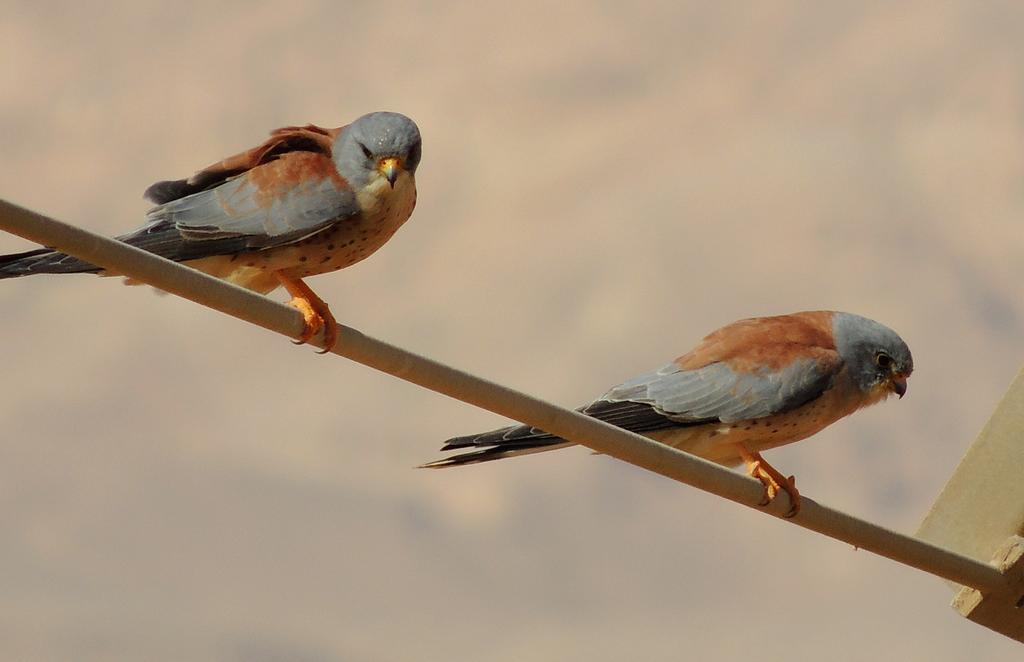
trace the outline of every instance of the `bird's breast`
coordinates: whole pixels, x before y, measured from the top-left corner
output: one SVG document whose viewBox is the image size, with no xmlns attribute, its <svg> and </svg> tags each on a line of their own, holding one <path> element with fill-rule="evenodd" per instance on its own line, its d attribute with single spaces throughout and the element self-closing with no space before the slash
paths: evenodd
<svg viewBox="0 0 1024 662">
<path fill-rule="evenodd" d="M 357 193 L 357 199 L 365 222 L 373 226 L 391 228 L 392 234 L 410 217 L 416 202 L 416 191 L 414 179 L 409 173 L 402 171 L 396 180 L 393 188 L 384 177 L 376 177 Z"/>
<path fill-rule="evenodd" d="M 658 431 L 646 435 L 661 442 L 711 461 L 730 466 L 740 464 L 742 460 L 736 448 L 736 444 L 742 444 L 750 450 L 759 452 L 805 439 L 817 433 L 835 422 L 861 408 L 880 400 L 876 395 L 862 396 L 852 388 L 832 388 L 816 398 L 790 411 L 759 418 L 728 423 L 717 423 Z"/>
<path fill-rule="evenodd" d="M 415 180 L 405 171 L 396 180 L 394 188 L 382 177 L 365 186 L 357 195 L 361 211 L 353 216 L 341 219 L 320 232 L 294 243 L 274 248 L 193 261 L 190 266 L 250 289 L 265 293 L 279 286 L 273 272 L 280 272 L 292 278 L 303 278 L 342 269 L 362 260 L 383 246 L 411 215 L 416 201 Z"/>
</svg>

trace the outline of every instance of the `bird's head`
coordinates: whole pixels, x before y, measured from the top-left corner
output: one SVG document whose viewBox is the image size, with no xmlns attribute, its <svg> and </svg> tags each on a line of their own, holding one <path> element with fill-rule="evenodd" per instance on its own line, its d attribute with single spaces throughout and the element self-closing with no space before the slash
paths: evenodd
<svg viewBox="0 0 1024 662">
<path fill-rule="evenodd" d="M 844 361 L 851 377 L 858 388 L 873 400 L 882 399 L 892 393 L 902 398 L 907 388 L 907 379 L 913 371 L 913 360 L 909 348 L 899 335 L 887 327 L 867 318 L 848 313 L 835 313 L 833 319 L 833 332 L 838 352 Z"/>
<path fill-rule="evenodd" d="M 336 141 L 333 157 L 340 173 L 353 188 L 361 188 L 378 178 L 384 178 L 393 189 L 397 180 L 404 174 L 413 176 L 421 158 L 421 140 L 418 128 L 412 120 L 402 114 L 391 112 L 375 112 L 360 117 L 341 132 Z"/>
</svg>

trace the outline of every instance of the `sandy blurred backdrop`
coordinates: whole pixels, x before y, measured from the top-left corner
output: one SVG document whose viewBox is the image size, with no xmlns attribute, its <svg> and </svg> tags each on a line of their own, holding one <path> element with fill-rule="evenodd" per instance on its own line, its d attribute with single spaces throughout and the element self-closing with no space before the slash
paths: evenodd
<svg viewBox="0 0 1024 662">
<path fill-rule="evenodd" d="M 1018 2 L 663 3 L 630 9 L 615 3 L 564 2 L 561 7 L 309 2 L 131 4 L 4 2 L 0 24 L 0 196 L 109 235 L 137 227 L 147 206 L 140 194 L 153 180 L 177 177 L 256 143 L 274 126 L 310 122 L 336 126 L 372 109 L 400 110 L 417 120 L 424 136 L 418 211 L 383 251 L 356 267 L 311 281 L 343 321 L 376 336 L 566 405 L 580 405 L 613 384 L 682 353 L 708 331 L 740 317 L 821 308 L 849 310 L 884 321 L 906 337 L 918 363 L 907 397 L 862 413 L 805 442 L 768 454 L 815 499 L 900 530 L 912 531 L 1023 361 L 1024 9 Z M 2 281 L 0 429 L 0 658 L 15 660 L 746 660 L 883 659 L 1010 659 L 1019 646 L 956 617 L 943 582 L 581 449 L 444 472 L 413 471 L 449 436 L 498 426 L 501 419 L 177 299 L 90 276 Z M 0 253 L 26 249 L 27 241 L 0 234 Z"/>
</svg>

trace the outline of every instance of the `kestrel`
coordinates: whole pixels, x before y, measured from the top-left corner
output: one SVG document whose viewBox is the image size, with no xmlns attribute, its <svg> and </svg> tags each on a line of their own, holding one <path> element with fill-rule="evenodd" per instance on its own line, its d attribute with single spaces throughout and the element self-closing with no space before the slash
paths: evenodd
<svg viewBox="0 0 1024 662">
<path fill-rule="evenodd" d="M 187 179 L 157 182 L 147 189 L 144 196 L 157 205 L 147 212 L 145 225 L 116 239 L 266 295 L 283 284 L 292 297 L 290 303 L 303 314 L 306 326 L 299 342 L 307 342 L 324 326 L 326 351 L 336 343 L 336 323 L 327 305 L 303 282 L 302 278 L 341 269 L 368 257 L 383 245 L 411 215 L 416 202 L 415 173 L 421 157 L 421 138 L 416 124 L 406 116 L 391 112 L 376 112 L 362 116 L 349 125 L 331 129 L 311 125 L 278 129 L 261 145 L 225 159 L 199 171 Z M 66 254 L 46 248 L 0 257 L 0 279 L 43 273 L 85 272 L 117 275 Z"/>
<path fill-rule="evenodd" d="M 748 472 L 765 486 L 765 506 L 781 491 L 788 492 L 792 506 L 788 516 L 796 515 L 801 503 L 794 476 L 786 477 L 763 459 L 759 452 L 807 438 L 855 411 L 881 401 L 893 393 L 903 398 L 914 363 L 908 346 L 894 331 L 872 320 L 848 312 L 815 311 L 737 321 L 709 334 L 694 349 L 663 367 L 618 385 L 578 411 L 717 463 L 733 466 L 745 463 Z M 448 440 L 441 450 L 479 449 L 423 465 L 435 468 L 475 463 L 567 447 L 572 443 L 531 426 L 521 425 Z"/>
</svg>

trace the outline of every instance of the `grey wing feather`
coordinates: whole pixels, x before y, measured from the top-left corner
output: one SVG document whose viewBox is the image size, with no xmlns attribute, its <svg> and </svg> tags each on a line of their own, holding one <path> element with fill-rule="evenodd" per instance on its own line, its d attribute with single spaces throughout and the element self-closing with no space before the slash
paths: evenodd
<svg viewBox="0 0 1024 662">
<path fill-rule="evenodd" d="M 793 409 L 819 396 L 831 386 L 838 365 L 808 359 L 796 361 L 779 372 L 737 373 L 722 363 L 714 363 L 695 370 L 683 370 L 674 363 L 616 386 L 594 402 L 578 411 L 633 432 L 642 433 L 665 429 L 694 426 L 715 422 L 729 422 L 772 415 Z M 531 426 L 517 425 L 481 434 L 454 438 L 447 441 L 442 451 L 473 447 L 477 450 L 428 463 L 425 467 L 436 468 L 483 462 L 563 447 L 569 443 L 563 439 Z"/>
<path fill-rule="evenodd" d="M 314 180 L 300 183 L 267 201 L 249 180 L 242 176 L 227 181 L 215 188 L 170 201 L 154 208 L 147 214 L 148 225 L 120 239 L 145 249 L 178 260 L 284 245 L 298 241 L 322 230 L 338 221 L 356 215 L 359 210 L 355 196 L 350 189 L 337 187 L 330 179 Z"/>
<path fill-rule="evenodd" d="M 165 201 L 149 211 L 145 226 L 116 239 L 172 260 L 182 261 L 274 247 L 293 243 L 358 214 L 360 210 L 355 194 L 344 183 L 329 177 L 299 178 L 286 189 L 268 192 L 259 190 L 245 172 L 227 179 L 215 187 L 178 197 L 174 197 L 196 187 L 185 180 L 174 182 L 159 182 L 146 193 L 152 199 Z M 42 249 L 0 257 L 0 279 L 42 273 L 98 272 L 101 268 L 57 251 Z M 274 167 L 276 161 L 257 167 Z"/>
<path fill-rule="evenodd" d="M 608 391 L 601 399 L 610 402 L 626 401 L 647 404 L 671 420 L 683 423 L 716 421 L 729 422 L 767 416 L 793 409 L 819 396 L 830 387 L 835 373 L 834 367 L 812 359 L 796 360 L 789 366 L 776 372 L 737 373 L 723 363 L 713 363 L 695 370 L 683 370 L 674 363 L 626 382 Z"/>
<path fill-rule="evenodd" d="M 298 183 L 284 194 L 275 196 L 269 205 L 261 206 L 259 193 L 254 185 L 245 178 L 239 177 L 213 189 L 167 203 L 160 208 L 159 216 L 172 220 L 185 238 L 201 240 L 233 236 L 247 236 L 254 246 L 268 246 L 289 243 L 310 235 L 343 217 L 351 216 L 359 212 L 355 196 L 350 189 L 336 187 L 331 179 L 313 180 Z"/>
</svg>

